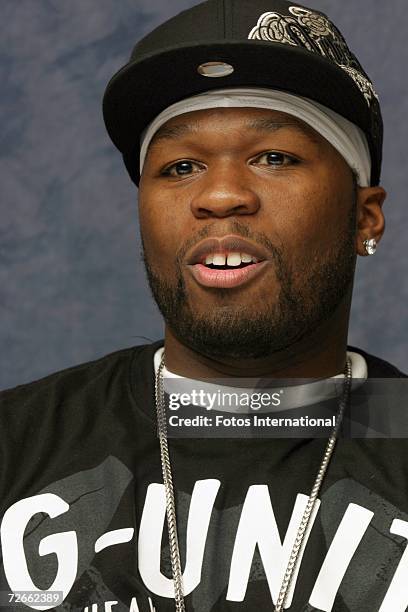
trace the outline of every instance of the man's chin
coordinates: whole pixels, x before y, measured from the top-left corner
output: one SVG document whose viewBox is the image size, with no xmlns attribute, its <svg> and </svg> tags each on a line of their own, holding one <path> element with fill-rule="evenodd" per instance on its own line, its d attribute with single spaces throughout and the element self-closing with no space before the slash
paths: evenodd
<svg viewBox="0 0 408 612">
<path fill-rule="evenodd" d="M 272 316 L 260 316 L 258 311 L 253 317 L 242 316 L 242 309 L 235 312 L 227 307 L 220 307 L 213 310 L 200 318 L 185 312 L 182 316 L 167 322 L 172 332 L 180 342 L 199 353 L 213 358 L 250 359 L 264 358 L 291 345 L 293 339 L 287 333 L 298 335 L 299 329 L 295 330 L 282 321 L 277 322 Z"/>
</svg>

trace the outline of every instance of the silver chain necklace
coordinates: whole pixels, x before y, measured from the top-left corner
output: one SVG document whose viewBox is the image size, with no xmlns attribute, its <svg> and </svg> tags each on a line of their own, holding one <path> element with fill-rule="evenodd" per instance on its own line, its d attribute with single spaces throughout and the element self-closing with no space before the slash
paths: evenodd
<svg viewBox="0 0 408 612">
<path fill-rule="evenodd" d="M 175 600 L 175 612 L 185 612 L 185 607 L 180 555 L 178 542 L 174 493 L 170 460 L 167 437 L 167 426 L 164 393 L 163 369 L 165 365 L 164 349 L 155 379 L 155 392 L 158 432 L 160 445 L 163 479 L 165 488 L 166 510 Z M 281 586 L 275 607 L 273 612 L 282 612 L 287 598 L 294 571 L 298 562 L 304 539 L 321 485 L 333 452 L 346 406 L 348 404 L 352 377 L 352 368 L 351 359 L 347 356 L 342 397 L 339 403 L 339 407 L 336 417 L 336 423 L 330 436 L 310 495 L 300 523 Z"/>
</svg>

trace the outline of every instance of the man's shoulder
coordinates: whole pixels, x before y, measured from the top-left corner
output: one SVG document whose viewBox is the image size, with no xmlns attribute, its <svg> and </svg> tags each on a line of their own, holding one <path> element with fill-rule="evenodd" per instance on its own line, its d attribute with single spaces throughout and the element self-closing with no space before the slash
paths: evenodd
<svg viewBox="0 0 408 612">
<path fill-rule="evenodd" d="M 398 367 L 383 359 L 377 356 L 367 352 L 358 347 L 348 345 L 346 350 L 358 353 L 364 357 L 367 363 L 368 378 L 408 378 L 408 375 L 402 372 Z"/>
<path fill-rule="evenodd" d="M 88 391 L 95 392 L 100 388 L 111 384 L 114 380 L 126 387 L 131 365 L 136 358 L 144 353 L 151 353 L 160 341 L 134 346 L 117 350 L 92 360 L 77 364 L 73 366 L 59 370 L 39 379 L 0 391 L 0 403 L 3 405 L 18 399 L 19 403 L 26 398 L 48 399 L 52 395 L 55 400 L 74 396 L 79 393 Z"/>
</svg>

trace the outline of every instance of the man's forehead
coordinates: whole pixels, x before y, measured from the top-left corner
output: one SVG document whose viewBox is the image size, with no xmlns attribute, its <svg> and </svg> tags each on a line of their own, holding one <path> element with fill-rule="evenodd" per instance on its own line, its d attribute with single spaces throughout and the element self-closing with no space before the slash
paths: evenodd
<svg viewBox="0 0 408 612">
<path fill-rule="evenodd" d="M 155 134 L 151 144 L 163 140 L 176 140 L 192 134 L 199 134 L 204 125 L 213 122 L 224 121 L 229 118 L 235 120 L 242 130 L 272 132 L 287 128 L 295 130 L 302 134 L 307 136 L 319 145 L 322 137 L 310 126 L 296 117 L 287 113 L 267 109 L 255 108 L 215 108 L 184 113 L 172 118 L 160 127 Z"/>
</svg>

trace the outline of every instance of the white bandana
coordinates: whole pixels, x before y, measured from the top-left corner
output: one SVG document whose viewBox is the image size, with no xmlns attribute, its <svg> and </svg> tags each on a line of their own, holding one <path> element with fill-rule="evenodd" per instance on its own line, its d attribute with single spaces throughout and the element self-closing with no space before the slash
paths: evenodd
<svg viewBox="0 0 408 612">
<path fill-rule="evenodd" d="M 371 168 L 371 160 L 366 137 L 360 128 L 334 111 L 312 100 L 282 91 L 266 88 L 229 88 L 210 91 L 184 99 L 168 107 L 157 116 L 149 125 L 141 136 L 140 163 L 140 173 L 141 175 L 149 145 L 154 135 L 160 127 L 172 118 L 185 113 L 200 110 L 223 107 L 251 107 L 280 111 L 296 117 L 310 126 L 323 137 L 340 153 L 351 168 L 357 172 L 359 186 L 364 187 L 370 185 Z"/>
</svg>

